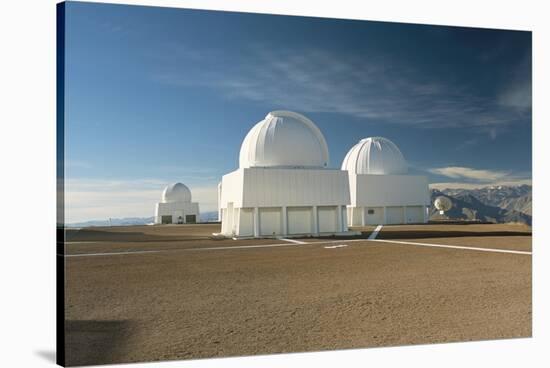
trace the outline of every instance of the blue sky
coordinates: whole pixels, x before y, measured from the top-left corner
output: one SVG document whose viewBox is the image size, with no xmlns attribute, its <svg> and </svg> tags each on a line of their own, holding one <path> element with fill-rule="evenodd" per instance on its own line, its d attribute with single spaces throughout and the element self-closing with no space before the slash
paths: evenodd
<svg viewBox="0 0 550 368">
<path fill-rule="evenodd" d="M 396 142 L 408 161 L 411 173 L 427 175 L 434 186 L 481 186 L 490 184 L 531 182 L 531 33 L 525 32 L 297 17 L 86 3 L 68 3 L 66 13 L 66 120 L 65 131 L 67 223 L 109 217 L 150 216 L 165 184 L 179 180 L 190 186 L 203 211 L 216 210 L 216 186 L 222 175 L 237 168 L 239 146 L 247 131 L 270 111 L 279 109 L 294 110 L 311 118 L 324 133 L 330 152 L 330 167 L 339 167 L 348 149 L 365 136 L 384 136 Z"/>
</svg>

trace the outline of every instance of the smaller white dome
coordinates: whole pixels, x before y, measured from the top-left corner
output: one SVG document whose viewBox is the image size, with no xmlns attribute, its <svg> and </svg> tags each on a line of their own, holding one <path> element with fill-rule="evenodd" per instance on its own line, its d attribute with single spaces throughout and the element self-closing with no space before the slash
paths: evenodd
<svg viewBox="0 0 550 368">
<path fill-rule="evenodd" d="M 167 186 L 164 190 L 162 194 L 162 202 L 166 203 L 169 202 L 191 202 L 191 192 L 188 187 L 181 183 L 175 183 Z"/>
<path fill-rule="evenodd" d="M 369 137 L 362 140 L 350 149 L 343 161 L 341 169 L 353 174 L 397 175 L 407 173 L 407 164 L 399 148 L 391 140 L 381 137 Z"/>
</svg>

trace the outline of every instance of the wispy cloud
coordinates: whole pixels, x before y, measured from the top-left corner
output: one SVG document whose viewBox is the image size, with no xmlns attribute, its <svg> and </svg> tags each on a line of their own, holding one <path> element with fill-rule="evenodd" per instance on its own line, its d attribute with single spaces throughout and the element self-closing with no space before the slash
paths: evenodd
<svg viewBox="0 0 550 368">
<path fill-rule="evenodd" d="M 447 189 L 477 189 L 490 186 L 509 186 L 528 185 L 532 185 L 532 179 L 519 179 L 521 180 L 503 181 L 499 181 L 491 183 L 475 183 L 453 182 L 430 183 L 429 186 L 432 189 L 436 189 L 440 190 Z"/>
<path fill-rule="evenodd" d="M 467 167 L 453 166 L 448 167 L 434 168 L 427 170 L 434 174 L 440 175 L 451 178 L 458 179 L 468 179 L 487 182 L 499 180 L 509 175 L 507 172 L 488 170 L 476 169 Z"/>
<path fill-rule="evenodd" d="M 157 179 L 119 180 L 87 179 L 70 179 L 65 181 L 65 206 L 66 222 L 70 223 L 98 219 L 125 217 L 144 217 L 153 216 L 155 203 L 159 201 L 164 188 L 169 182 Z M 199 203 L 201 211 L 213 211 L 217 209 L 217 185 L 190 187 L 194 201 Z"/>
<path fill-rule="evenodd" d="M 525 114 L 530 112 L 532 107 L 532 78 L 531 57 L 529 55 L 523 59 L 518 68 L 512 71 L 508 85 L 503 89 L 498 97 L 498 101 L 500 105 L 516 111 L 516 112 Z"/>
<path fill-rule="evenodd" d="M 494 97 L 481 96 L 472 86 L 446 82 L 421 72 L 402 62 L 381 57 L 364 58 L 354 55 L 336 54 L 314 49 L 307 49 L 294 53 L 258 47 L 243 52 L 248 58 L 241 60 L 226 60 L 222 69 L 212 66 L 182 71 L 177 68 L 167 68 L 154 74 L 154 79 L 162 83 L 189 87 L 193 86 L 219 90 L 227 98 L 255 101 L 305 112 L 324 112 L 345 114 L 356 117 L 383 121 L 389 123 L 414 125 L 425 128 L 463 127 L 476 128 L 489 134 L 493 139 L 496 135 L 496 129 L 530 115 L 530 100 L 526 92 L 530 87 L 530 81 L 515 79 Z M 203 65 L 197 62 L 198 55 L 192 52 L 186 65 Z M 203 63 L 220 59 L 213 57 L 211 51 L 204 55 Z M 182 51 L 178 55 L 190 54 Z"/>
<path fill-rule="evenodd" d="M 473 189 L 489 186 L 508 185 L 519 185 L 526 184 L 531 185 L 532 180 L 528 174 L 520 175 L 504 171 L 481 169 L 477 169 L 468 167 L 454 166 L 432 168 L 427 170 L 429 173 L 455 180 L 448 182 L 438 182 L 429 184 L 431 188 L 439 189 L 443 189 L 447 188 L 452 189 L 458 188 Z"/>
<path fill-rule="evenodd" d="M 172 177 L 175 177 L 184 182 L 193 184 L 196 183 L 202 185 L 216 183 L 220 181 L 221 176 L 225 173 L 223 169 L 215 168 L 206 166 L 194 167 L 186 165 L 169 165 L 161 164 L 157 166 L 158 170 Z"/>
<path fill-rule="evenodd" d="M 530 80 L 526 80 L 524 81 L 519 81 L 508 89 L 504 91 L 499 97 L 499 103 L 503 106 L 512 108 L 521 111 L 530 111 L 532 104 L 532 85 Z"/>
</svg>

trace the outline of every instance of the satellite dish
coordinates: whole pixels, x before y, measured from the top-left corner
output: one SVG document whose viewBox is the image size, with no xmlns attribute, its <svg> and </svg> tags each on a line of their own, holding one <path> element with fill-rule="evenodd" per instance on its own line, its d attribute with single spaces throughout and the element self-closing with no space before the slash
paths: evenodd
<svg viewBox="0 0 550 368">
<path fill-rule="evenodd" d="M 438 210 L 440 214 L 442 214 L 446 211 L 450 210 L 452 208 L 452 204 L 451 200 L 447 197 L 443 196 L 440 196 L 435 199 L 434 204 L 435 208 Z"/>
</svg>

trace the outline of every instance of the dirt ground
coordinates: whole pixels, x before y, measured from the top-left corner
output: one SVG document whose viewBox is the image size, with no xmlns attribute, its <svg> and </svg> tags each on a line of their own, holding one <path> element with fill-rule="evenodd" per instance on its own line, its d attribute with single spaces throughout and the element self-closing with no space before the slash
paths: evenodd
<svg viewBox="0 0 550 368">
<path fill-rule="evenodd" d="M 221 240 L 213 239 L 211 233 L 219 231 L 219 224 L 209 225 L 179 225 L 81 229 L 67 233 L 66 260 L 66 307 L 67 365 L 79 365 L 232 356 L 476 340 L 531 336 L 531 255 L 444 248 L 365 240 L 374 228 L 357 229 L 365 232 L 361 237 L 301 239 L 305 244 L 290 243 L 279 239 Z M 384 226 L 377 239 L 413 243 L 453 245 L 531 252 L 531 231 L 529 227 L 516 225 L 428 225 Z M 335 245 L 347 245 L 339 248 L 324 248 Z"/>
</svg>

